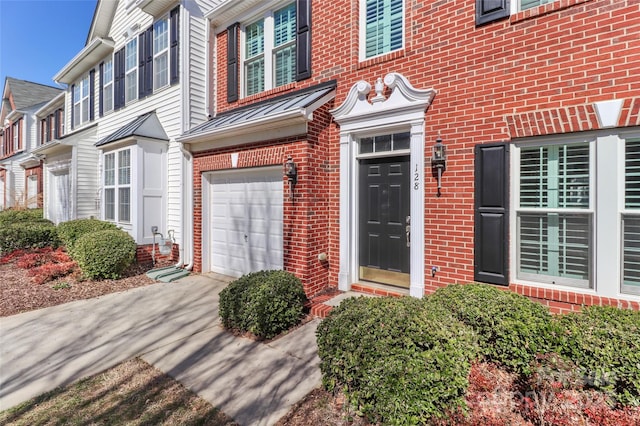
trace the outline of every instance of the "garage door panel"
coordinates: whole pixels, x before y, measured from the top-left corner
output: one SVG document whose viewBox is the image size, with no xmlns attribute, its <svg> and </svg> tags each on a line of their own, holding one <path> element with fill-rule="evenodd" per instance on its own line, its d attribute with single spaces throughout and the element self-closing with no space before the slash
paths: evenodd
<svg viewBox="0 0 640 426">
<path fill-rule="evenodd" d="M 283 269 L 283 240 L 282 236 L 283 206 L 282 175 L 279 167 L 269 169 L 249 169 L 239 172 L 216 173 L 211 176 L 210 228 L 211 241 L 210 248 L 211 270 L 237 276 L 250 272 L 267 269 Z"/>
</svg>

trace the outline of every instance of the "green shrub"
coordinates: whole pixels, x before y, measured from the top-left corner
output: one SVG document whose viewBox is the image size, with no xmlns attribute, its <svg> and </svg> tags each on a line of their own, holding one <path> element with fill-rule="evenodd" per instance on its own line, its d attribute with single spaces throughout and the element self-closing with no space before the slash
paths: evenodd
<svg viewBox="0 0 640 426">
<path fill-rule="evenodd" d="M 88 233 L 82 236 L 74 243 L 74 258 L 78 263 L 85 277 L 92 279 L 115 279 L 119 278 L 124 270 L 133 262 L 136 252 L 136 244 L 132 237 L 124 231 L 117 229 L 113 230 L 110 229 Z"/>
<path fill-rule="evenodd" d="M 482 353 L 486 360 L 500 364 L 509 370 L 527 376 L 531 371 L 531 364 L 537 354 L 554 350 L 557 340 L 557 329 L 547 308 L 523 296 L 488 285 L 481 284 L 456 285 L 448 286 L 438 290 L 428 298 L 428 303 L 433 306 L 443 306 L 450 310 L 455 317 L 471 327 L 477 332 Z"/>
<path fill-rule="evenodd" d="M 609 307 L 590 306 L 585 308 L 582 313 L 572 313 L 559 317 L 558 321 L 566 331 L 562 337 L 559 352 L 577 365 L 584 378 L 586 386 L 606 391 L 620 403 L 630 405 L 640 405 L 640 312 Z"/>
<path fill-rule="evenodd" d="M 115 224 L 95 219 L 86 218 L 84 219 L 78 219 L 60 223 L 57 227 L 59 237 L 62 243 L 70 254 L 74 257 L 74 245 L 79 238 L 88 233 L 105 230 L 114 230 L 119 229 Z"/>
<path fill-rule="evenodd" d="M 0 211 L 0 225 L 13 224 L 24 222 L 38 222 L 43 220 L 43 209 L 39 208 L 34 209 L 9 209 Z"/>
<path fill-rule="evenodd" d="M 55 226 L 49 221 L 40 218 L 37 222 L 28 222 L 4 223 L 0 224 L 0 252 L 5 254 L 20 249 L 31 249 L 36 248 L 51 247 L 55 248 L 59 245 L 59 241 Z"/>
<path fill-rule="evenodd" d="M 464 398 L 471 361 L 477 356 L 475 336 L 472 331 L 454 318 L 444 309 L 430 307 L 421 300 L 407 297 L 399 298 L 360 298 L 345 299 L 317 328 L 318 351 L 324 386 L 330 391 L 343 390 L 353 405 L 363 412 L 370 421 L 386 424 L 423 424 L 464 407 Z"/>
<path fill-rule="evenodd" d="M 222 322 L 225 327 L 251 333 L 262 339 L 272 338 L 284 331 L 300 323 L 304 315 L 304 306 L 306 299 L 303 287 L 299 279 L 292 274 L 284 271 L 262 271 L 248 274 L 229 284 L 220 294 L 220 306 L 219 311 Z"/>
</svg>

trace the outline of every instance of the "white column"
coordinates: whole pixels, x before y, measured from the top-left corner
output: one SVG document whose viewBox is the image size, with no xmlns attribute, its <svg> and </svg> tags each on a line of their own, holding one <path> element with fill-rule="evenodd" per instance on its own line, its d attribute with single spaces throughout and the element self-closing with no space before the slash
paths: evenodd
<svg viewBox="0 0 640 426">
<path fill-rule="evenodd" d="M 411 182 L 411 206 L 410 210 L 411 218 L 410 275 L 410 295 L 418 298 L 422 298 L 424 291 L 424 208 L 425 198 L 424 175 L 425 171 L 424 164 L 424 148 L 425 140 L 424 121 L 416 121 L 411 123 L 410 158 Z"/>
<path fill-rule="evenodd" d="M 351 170 L 352 166 L 351 147 L 351 139 L 349 134 L 340 134 L 340 206 L 339 213 L 340 217 L 339 222 L 340 229 L 339 242 L 339 267 L 338 288 L 342 291 L 349 291 L 351 288 L 352 278 L 350 261 L 352 254 L 350 241 L 351 231 L 351 221 L 352 217 L 351 212 Z"/>
</svg>

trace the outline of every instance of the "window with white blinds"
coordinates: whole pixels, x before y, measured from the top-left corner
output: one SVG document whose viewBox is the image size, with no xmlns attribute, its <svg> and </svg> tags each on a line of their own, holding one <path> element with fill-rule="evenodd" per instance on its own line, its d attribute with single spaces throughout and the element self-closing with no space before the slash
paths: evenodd
<svg viewBox="0 0 640 426">
<path fill-rule="evenodd" d="M 403 36 L 404 4 L 403 0 L 365 0 L 364 9 L 364 24 L 361 26 L 365 32 L 360 34 L 364 41 L 364 59 L 369 58 L 397 50 L 403 48 Z"/>
<path fill-rule="evenodd" d="M 549 145 L 521 148 L 519 160 L 520 171 L 519 182 L 519 197 L 517 205 L 518 270 L 518 278 L 550 283 L 583 287 L 591 287 L 593 218 L 590 208 L 590 149 L 588 144 L 576 144 L 574 145 Z"/>
<path fill-rule="evenodd" d="M 622 251 L 622 293 L 640 294 L 640 140 L 630 140 L 625 143 L 625 188 L 624 204 L 625 212 L 622 216 L 622 232 L 623 236 Z"/>
<path fill-rule="evenodd" d="M 520 10 L 524 10 L 532 8 L 543 4 L 550 3 L 555 1 L 557 0 L 520 0 Z"/>
<path fill-rule="evenodd" d="M 245 97 L 293 82 L 296 75 L 296 4 L 292 3 L 269 14 L 265 18 L 247 25 L 244 29 L 244 57 L 243 64 Z"/>
</svg>

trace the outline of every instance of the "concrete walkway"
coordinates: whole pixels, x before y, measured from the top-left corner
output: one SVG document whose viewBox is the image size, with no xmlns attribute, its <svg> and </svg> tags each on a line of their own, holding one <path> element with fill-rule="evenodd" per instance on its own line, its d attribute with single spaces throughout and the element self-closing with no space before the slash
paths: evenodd
<svg viewBox="0 0 640 426">
<path fill-rule="evenodd" d="M 233 336 L 222 329 L 218 316 L 219 292 L 230 282 L 228 277 L 209 274 L 189 277 L 170 283 L 163 283 L 3 318 L 0 318 L 0 410 L 9 408 L 42 393 L 84 377 L 98 373 L 128 359 L 138 356 L 176 379 L 243 425 L 271 425 L 286 413 L 294 403 L 320 384 L 321 377 L 315 335 L 318 319 L 269 344 L 264 344 Z"/>
</svg>

